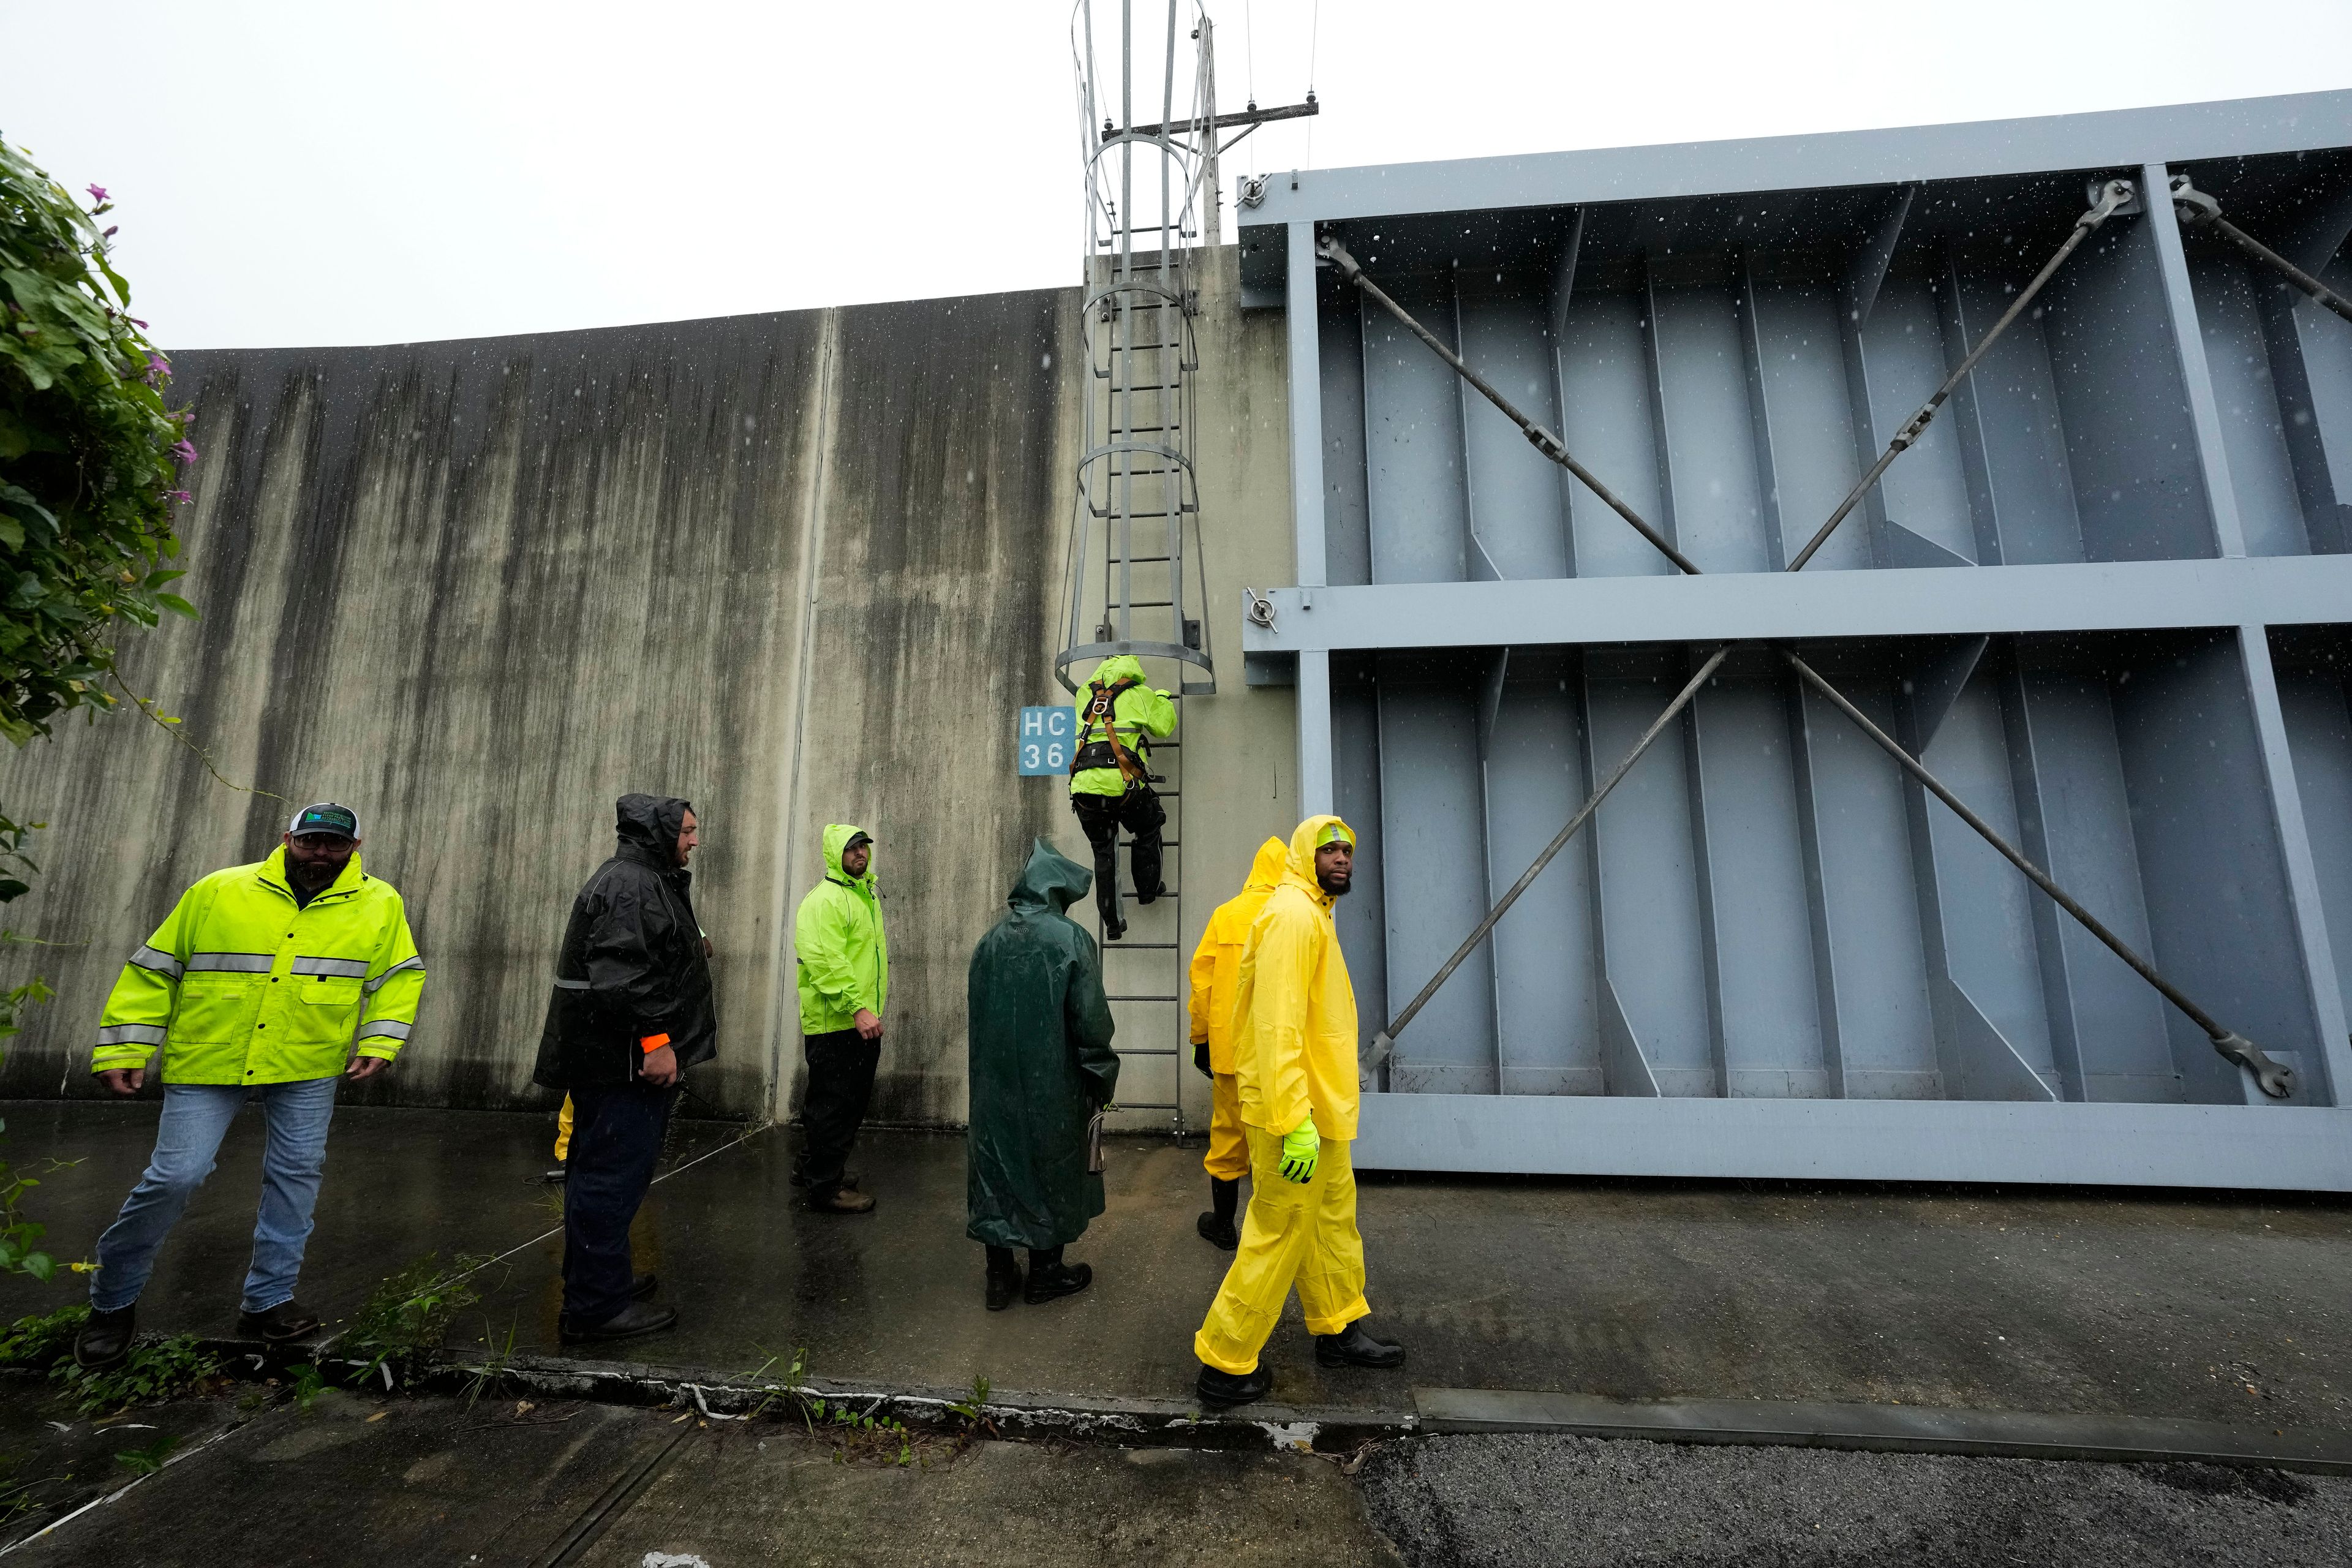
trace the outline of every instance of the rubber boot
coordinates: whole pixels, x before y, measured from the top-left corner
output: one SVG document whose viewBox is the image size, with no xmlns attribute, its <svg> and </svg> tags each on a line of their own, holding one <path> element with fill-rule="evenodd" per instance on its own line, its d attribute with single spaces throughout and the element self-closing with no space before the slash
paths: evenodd
<svg viewBox="0 0 2352 1568">
<path fill-rule="evenodd" d="M 1316 1336 L 1317 1361 L 1319 1366 L 1389 1369 L 1403 1365 L 1407 1353 L 1402 1345 L 1374 1340 L 1360 1321 L 1350 1322 L 1340 1333 Z"/>
<path fill-rule="evenodd" d="M 1086 1289 L 1092 1280 L 1091 1266 L 1083 1263 L 1073 1266 L 1065 1265 L 1062 1260 L 1062 1247 L 1056 1247 L 1049 1249 L 1031 1248 L 1029 1256 L 1030 1266 L 1024 1299 L 1028 1305 L 1040 1305 Z"/>
<path fill-rule="evenodd" d="M 1213 1209 L 1199 1215 L 1196 1227 L 1200 1235 L 1220 1249 L 1230 1252 L 1237 1250 L 1238 1232 L 1234 1218 L 1238 1205 L 1239 1179 L 1211 1179 Z"/>
<path fill-rule="evenodd" d="M 1022 1271 L 1013 1248 L 991 1245 L 986 1247 L 985 1304 L 989 1311 L 999 1311 L 1007 1309 L 1022 1292 L 1024 1282 Z"/>
<path fill-rule="evenodd" d="M 1270 1371 L 1262 1364 L 1245 1374 L 1234 1374 L 1203 1363 L 1196 1382 L 1196 1396 L 1202 1405 L 1216 1408 L 1229 1408 L 1259 1401 L 1270 1392 L 1273 1381 Z"/>
</svg>

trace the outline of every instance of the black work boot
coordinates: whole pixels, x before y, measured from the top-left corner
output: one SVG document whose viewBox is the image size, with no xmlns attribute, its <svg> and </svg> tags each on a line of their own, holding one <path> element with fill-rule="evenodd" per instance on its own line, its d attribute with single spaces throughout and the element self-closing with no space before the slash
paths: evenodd
<svg viewBox="0 0 2352 1568">
<path fill-rule="evenodd" d="M 100 1370 L 121 1363 L 129 1354 L 135 1328 L 135 1304 L 107 1312 L 92 1309 L 74 1342 L 73 1355 L 76 1365 L 86 1370 Z"/>
<path fill-rule="evenodd" d="M 630 1292 L 632 1300 L 640 1301 L 648 1300 L 657 1292 L 659 1281 L 656 1275 L 649 1273 L 634 1277 Z"/>
<path fill-rule="evenodd" d="M 678 1319 L 675 1309 L 634 1300 L 614 1315 L 597 1323 L 577 1323 L 566 1313 L 560 1322 L 560 1337 L 563 1344 L 615 1341 L 671 1329 Z"/>
<path fill-rule="evenodd" d="M 275 1346 L 293 1342 L 317 1331 L 320 1326 L 320 1319 L 290 1299 L 263 1311 L 240 1311 L 238 1326 L 241 1333 L 261 1339 L 265 1343 Z"/>
<path fill-rule="evenodd" d="M 1048 1249 L 1031 1248 L 1030 1264 L 1024 1299 L 1027 1305 L 1039 1305 L 1082 1291 L 1087 1288 L 1092 1279 L 1092 1269 L 1087 1264 L 1066 1265 L 1062 1261 L 1061 1247 Z"/>
<path fill-rule="evenodd" d="M 1199 1215 L 1196 1227 L 1200 1235 L 1220 1249 L 1230 1252 L 1236 1250 L 1239 1237 L 1234 1217 L 1238 1202 L 1239 1178 L 1225 1180 L 1211 1178 L 1213 1209 Z"/>
<path fill-rule="evenodd" d="M 1349 1323 L 1339 1334 L 1316 1335 L 1318 1364 L 1326 1367 L 1356 1367 L 1378 1369 L 1394 1369 L 1406 1362 L 1406 1351 L 1402 1345 L 1377 1341 L 1365 1330 L 1360 1320 Z"/>
<path fill-rule="evenodd" d="M 1007 1309 L 1024 1289 L 1024 1277 L 1015 1255 L 1010 1247 L 989 1246 L 986 1249 L 985 1304 L 988 1310 L 998 1311 Z"/>
<path fill-rule="evenodd" d="M 1203 1363 L 1196 1383 L 1196 1396 L 1202 1404 L 1217 1408 L 1229 1408 L 1259 1401 L 1271 1391 L 1272 1373 L 1262 1364 L 1244 1374 L 1234 1374 Z"/>
</svg>

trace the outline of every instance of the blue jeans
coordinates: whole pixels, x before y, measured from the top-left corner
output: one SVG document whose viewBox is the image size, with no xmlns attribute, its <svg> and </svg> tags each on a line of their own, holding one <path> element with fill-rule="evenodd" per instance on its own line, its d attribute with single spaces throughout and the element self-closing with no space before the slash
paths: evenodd
<svg viewBox="0 0 2352 1568">
<path fill-rule="evenodd" d="M 248 1095 L 259 1096 L 267 1123 L 262 1191 L 242 1305 L 245 1311 L 263 1312 L 292 1298 L 313 1219 L 339 1077 L 263 1086 L 167 1084 L 152 1161 L 114 1221 L 99 1240 L 90 1299 L 94 1310 L 115 1311 L 133 1304 L 149 1280 L 157 1250 L 196 1190 L 212 1173 L 218 1146 Z"/>
</svg>

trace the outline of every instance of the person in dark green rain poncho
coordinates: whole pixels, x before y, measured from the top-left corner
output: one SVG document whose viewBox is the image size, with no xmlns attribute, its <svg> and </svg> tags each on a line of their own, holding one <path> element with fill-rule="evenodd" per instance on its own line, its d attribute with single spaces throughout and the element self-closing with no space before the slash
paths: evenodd
<svg viewBox="0 0 2352 1568">
<path fill-rule="evenodd" d="M 1089 891 L 1091 873 L 1039 837 L 1008 900 L 1010 911 L 979 942 L 969 971 L 968 1236 L 987 1247 L 986 1305 L 992 1311 L 1008 1307 L 1018 1294 L 1033 1306 L 1084 1290 L 1092 1279 L 1087 1264 L 1066 1265 L 1061 1253 L 1105 1207 L 1103 1177 L 1089 1171 L 1088 1122 L 1113 1098 L 1120 1063 L 1110 1047 L 1114 1032 L 1095 940 L 1064 913 Z M 1030 1250 L 1025 1287 L 1014 1251 L 1018 1247 Z"/>
</svg>

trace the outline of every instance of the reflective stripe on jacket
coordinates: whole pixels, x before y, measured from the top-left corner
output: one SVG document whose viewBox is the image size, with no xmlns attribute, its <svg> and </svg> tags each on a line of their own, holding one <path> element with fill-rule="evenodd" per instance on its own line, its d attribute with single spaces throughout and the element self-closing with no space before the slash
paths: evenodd
<svg viewBox="0 0 2352 1568">
<path fill-rule="evenodd" d="M 1149 767 L 1149 737 L 1164 739 L 1173 732 L 1177 717 L 1169 693 L 1139 684 L 1120 694 L 1113 703 L 1113 724 L 1121 741 Z M 1103 659 L 1080 691 L 1074 705 L 1076 747 L 1107 739 L 1101 723 L 1088 724 L 1087 714 L 1096 683 L 1107 689 L 1123 678 L 1143 681 L 1146 676 L 1139 660 L 1129 654 Z M 1116 797 L 1125 795 L 1127 785 L 1118 767 L 1081 769 L 1071 776 L 1070 794 Z"/>
<path fill-rule="evenodd" d="M 1318 815 L 1299 825 L 1292 837 L 1284 878 L 1253 924 L 1241 958 L 1236 985 L 1234 1070 L 1244 1121 L 1276 1134 L 1293 1131 L 1311 1114 L 1323 1139 L 1355 1139 L 1359 1101 L 1358 1018 L 1352 989 L 1331 913 L 1332 897 L 1322 890 L 1315 876 L 1315 835 L 1338 817 Z"/>
<path fill-rule="evenodd" d="M 887 996 L 888 968 L 887 946 L 872 869 L 854 879 L 842 869 L 842 855 L 850 839 L 864 830 L 852 825 L 837 824 L 825 827 L 823 842 L 827 874 L 800 903 L 793 929 L 803 1034 L 807 1037 L 853 1028 L 856 1011 L 862 1008 L 881 1016 Z"/>
<path fill-rule="evenodd" d="M 328 1078 L 341 1071 L 353 1053 L 393 1059 L 411 1035 L 425 975 L 399 894 L 389 883 L 365 875 L 356 851 L 332 885 L 299 907 L 287 879 L 282 846 L 262 862 L 213 872 L 186 890 L 164 922 L 131 957 L 110 992 L 102 1017 L 91 1070 L 144 1068 L 162 1047 L 164 1079 L 181 1084 L 268 1084 Z"/>
<path fill-rule="evenodd" d="M 1233 1041 L 1234 1005 L 1241 956 L 1249 931 L 1285 873 L 1289 848 L 1281 839 L 1269 837 L 1258 849 L 1243 891 L 1213 911 L 1190 966 L 1190 1040 L 1208 1045 L 1212 1073 L 1225 1075 L 1234 1072 Z"/>
</svg>

